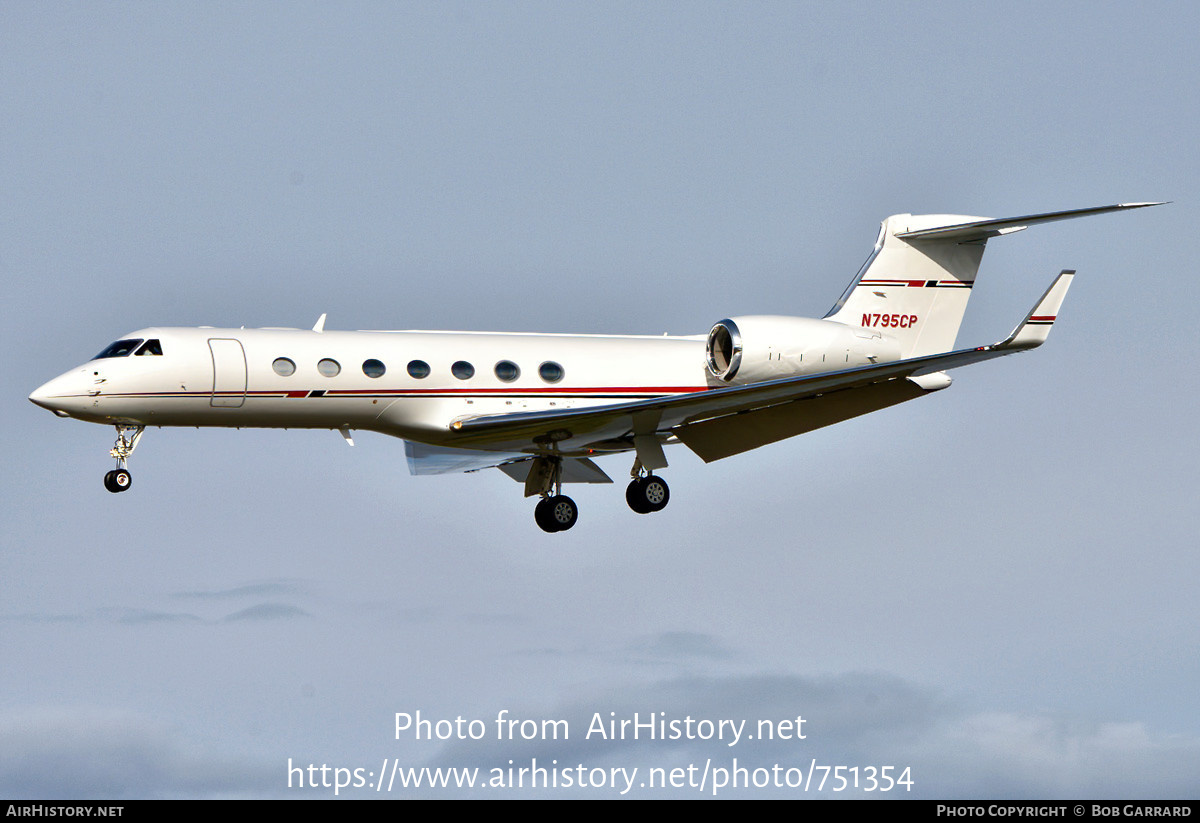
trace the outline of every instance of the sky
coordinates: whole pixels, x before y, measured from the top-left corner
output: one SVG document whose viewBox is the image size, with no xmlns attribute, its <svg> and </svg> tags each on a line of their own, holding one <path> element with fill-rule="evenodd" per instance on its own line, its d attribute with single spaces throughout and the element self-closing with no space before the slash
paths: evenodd
<svg viewBox="0 0 1200 823">
<path fill-rule="evenodd" d="M 1188 4 L 560 3 L 0 3 L 0 277 L 3 281 L 5 472 L 0 481 L 0 796 L 53 798 L 518 797 L 634 797 L 1196 798 L 1200 771 L 1200 610 L 1196 597 L 1196 373 L 1183 358 L 1195 345 L 1197 187 L 1197 7 Z M 112 430 L 50 415 L 25 399 L 37 387 L 137 327 L 308 326 L 328 312 L 327 329 L 410 328 L 701 335 L 722 317 L 760 313 L 823 316 L 867 256 L 882 219 L 897 212 L 1005 216 L 1151 199 L 1167 206 L 1042 226 L 989 243 L 958 345 L 1002 340 L 1062 267 L 1080 272 L 1046 347 L 957 371 L 951 390 L 706 466 L 681 445 L 668 449 L 671 504 L 657 515 L 633 515 L 618 485 L 572 487 L 582 514 L 570 533 L 542 534 L 518 485 L 498 471 L 412 478 L 401 442 L 378 434 L 264 430 L 148 430 L 131 462 L 134 488 L 118 497 L 102 488 Z M 402 788 L 394 775 L 421 768 L 478 769 L 485 788 Z M 606 739 L 592 725 L 636 718 L 678 722 L 677 739 Z M 558 785 L 509 785 L 509 765 L 553 769 Z M 629 472 L 623 455 L 599 461 L 615 479 Z M 481 739 L 435 724 L 461 718 Z"/>
</svg>

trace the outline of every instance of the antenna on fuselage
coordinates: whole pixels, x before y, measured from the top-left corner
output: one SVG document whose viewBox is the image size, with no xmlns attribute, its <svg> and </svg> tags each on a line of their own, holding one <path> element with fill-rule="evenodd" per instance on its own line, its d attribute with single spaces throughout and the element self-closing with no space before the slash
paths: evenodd
<svg viewBox="0 0 1200 823">
<path fill-rule="evenodd" d="M 312 330 L 315 332 L 322 333 L 324 329 L 324 326 L 327 315 L 326 313 L 322 313 L 314 325 Z"/>
</svg>

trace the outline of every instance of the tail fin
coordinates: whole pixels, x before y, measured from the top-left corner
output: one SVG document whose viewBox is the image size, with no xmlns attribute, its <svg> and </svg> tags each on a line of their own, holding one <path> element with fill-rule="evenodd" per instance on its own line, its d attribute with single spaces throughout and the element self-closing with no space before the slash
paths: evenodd
<svg viewBox="0 0 1200 823">
<path fill-rule="evenodd" d="M 826 318 L 854 326 L 878 328 L 899 341 L 902 358 L 952 351 L 988 238 L 1016 232 L 1036 224 L 1150 206 L 1159 203 L 1130 203 L 1001 219 L 945 215 L 893 215 L 884 221 L 872 255 Z"/>
</svg>

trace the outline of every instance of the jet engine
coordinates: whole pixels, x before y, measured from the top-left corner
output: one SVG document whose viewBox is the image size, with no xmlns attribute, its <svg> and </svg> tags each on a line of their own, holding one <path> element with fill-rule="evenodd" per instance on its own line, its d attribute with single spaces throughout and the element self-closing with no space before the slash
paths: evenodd
<svg viewBox="0 0 1200 823">
<path fill-rule="evenodd" d="M 805 374 L 842 370 L 853 367 L 893 361 L 900 358 L 899 344 L 895 339 L 875 329 L 848 326 L 835 321 L 783 316 L 743 316 L 718 321 L 708 334 L 706 345 L 706 369 L 715 384 L 740 385 Z"/>
</svg>

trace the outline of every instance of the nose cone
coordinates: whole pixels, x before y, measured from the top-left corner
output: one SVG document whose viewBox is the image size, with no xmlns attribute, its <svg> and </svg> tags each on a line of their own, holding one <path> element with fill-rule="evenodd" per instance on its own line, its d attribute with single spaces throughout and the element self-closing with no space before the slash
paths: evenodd
<svg viewBox="0 0 1200 823">
<path fill-rule="evenodd" d="M 39 406 L 48 409 L 53 410 L 53 383 L 56 381 L 50 381 L 37 389 L 29 395 L 29 400 Z"/>
<path fill-rule="evenodd" d="M 79 385 L 79 380 L 76 374 L 72 372 L 57 377 L 41 386 L 29 395 L 29 400 L 35 404 L 52 412 L 61 417 L 70 416 L 70 410 L 74 407 L 79 405 L 86 395 Z"/>
</svg>

